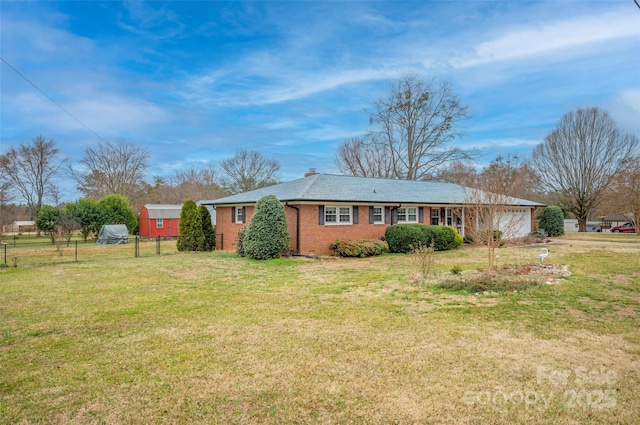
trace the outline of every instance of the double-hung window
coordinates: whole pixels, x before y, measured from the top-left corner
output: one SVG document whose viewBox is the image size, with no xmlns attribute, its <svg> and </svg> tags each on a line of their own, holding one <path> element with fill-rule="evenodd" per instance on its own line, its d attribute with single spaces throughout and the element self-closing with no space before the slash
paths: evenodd
<svg viewBox="0 0 640 425">
<path fill-rule="evenodd" d="M 236 223 L 244 223 L 245 221 L 245 207 L 236 207 L 235 211 L 236 215 L 235 220 Z"/>
<path fill-rule="evenodd" d="M 351 207 L 335 206 L 324 206 L 324 223 L 328 225 L 337 225 L 341 224 L 345 225 L 348 224 L 352 224 L 352 211 Z"/>
<path fill-rule="evenodd" d="M 374 206 L 373 209 L 373 223 L 376 224 L 383 224 L 384 222 L 384 207 L 380 206 Z"/>
<path fill-rule="evenodd" d="M 158 218 L 157 220 L 156 218 L 156 228 L 163 228 L 164 226 L 164 220 L 162 218 Z"/>
<path fill-rule="evenodd" d="M 401 207 L 397 209 L 397 223 L 418 223 L 418 209 L 415 207 Z"/>
</svg>

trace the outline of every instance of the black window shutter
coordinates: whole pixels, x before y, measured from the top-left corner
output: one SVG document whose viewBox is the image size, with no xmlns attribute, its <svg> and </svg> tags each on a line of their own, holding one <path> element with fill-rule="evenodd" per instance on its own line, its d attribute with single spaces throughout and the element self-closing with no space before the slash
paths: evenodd
<svg viewBox="0 0 640 425">
<path fill-rule="evenodd" d="M 359 224 L 359 207 L 357 206 L 353 206 L 352 210 L 353 216 L 353 224 Z"/>
<path fill-rule="evenodd" d="M 423 207 L 419 207 L 418 212 L 419 210 L 419 223 L 424 223 L 424 209 Z"/>
<path fill-rule="evenodd" d="M 324 225 L 325 214 L 324 207 L 322 205 L 318 207 L 318 224 L 320 225 Z"/>
<path fill-rule="evenodd" d="M 370 206 L 369 209 L 369 224 L 373 224 L 374 222 L 374 207 Z"/>
<path fill-rule="evenodd" d="M 233 206 L 231 210 L 232 214 L 232 223 L 235 223 L 236 221 L 236 208 L 234 207 Z"/>
<path fill-rule="evenodd" d="M 391 218 L 391 211 L 389 206 L 385 207 L 385 223 L 392 223 Z"/>
<path fill-rule="evenodd" d="M 246 207 L 241 207 L 243 208 L 242 215 L 242 223 L 245 223 L 246 221 L 246 211 L 247 213 Z"/>
</svg>

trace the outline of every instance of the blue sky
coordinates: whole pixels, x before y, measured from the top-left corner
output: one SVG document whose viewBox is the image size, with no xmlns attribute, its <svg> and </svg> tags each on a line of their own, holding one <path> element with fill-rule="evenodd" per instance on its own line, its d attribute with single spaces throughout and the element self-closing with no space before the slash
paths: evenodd
<svg viewBox="0 0 640 425">
<path fill-rule="evenodd" d="M 151 154 L 149 176 L 172 176 L 175 172 L 231 157 L 237 148 L 257 150 L 281 163 L 281 180 L 299 178 L 310 166 L 326 173 L 336 173 L 334 154 L 339 143 L 367 132 L 369 104 L 388 93 L 389 83 L 410 73 L 449 81 L 469 110 L 464 137 L 456 142 L 460 147 L 481 149 L 480 164 L 506 152 L 527 156 L 566 112 L 582 107 L 598 106 L 608 110 L 623 129 L 640 136 L 640 10 L 632 0 L 600 1 L 501 2 L 497 1 L 350 2 L 282 1 L 240 2 L 184 1 L 177 2 L 55 1 L 0 1 L 1 56 L 103 139 L 127 138 L 147 148 Z M 96 137 L 1 62 L 0 152 L 41 136 L 55 139 L 63 156 L 78 162 L 84 149 L 98 142 Z"/>
</svg>

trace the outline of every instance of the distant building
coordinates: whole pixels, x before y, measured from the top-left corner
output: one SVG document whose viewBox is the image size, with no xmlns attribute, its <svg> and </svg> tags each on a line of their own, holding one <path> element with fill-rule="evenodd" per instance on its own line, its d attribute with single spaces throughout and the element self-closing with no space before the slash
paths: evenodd
<svg viewBox="0 0 640 425">
<path fill-rule="evenodd" d="M 36 227 L 35 221 L 15 221 L 10 224 L 3 226 L 3 233 L 14 233 L 21 234 L 25 233 L 36 232 L 37 228 Z"/>
<path fill-rule="evenodd" d="M 145 204 L 140 212 L 139 219 L 139 233 L 141 237 L 148 237 L 153 238 L 158 237 L 174 237 L 179 236 L 180 212 L 181 214 L 182 204 Z"/>
<path fill-rule="evenodd" d="M 564 219 L 564 229 L 565 233 L 578 232 L 579 228 L 577 219 Z M 586 224 L 587 232 L 602 232 L 602 221 L 588 220 Z"/>
</svg>

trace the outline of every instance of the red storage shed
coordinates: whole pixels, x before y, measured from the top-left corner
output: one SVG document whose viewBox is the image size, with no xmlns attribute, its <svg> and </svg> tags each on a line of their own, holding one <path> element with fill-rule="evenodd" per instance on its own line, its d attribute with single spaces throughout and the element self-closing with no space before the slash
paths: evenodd
<svg viewBox="0 0 640 425">
<path fill-rule="evenodd" d="M 147 204 L 140 210 L 139 223 L 139 233 L 141 237 L 172 237 L 179 236 L 179 227 L 182 204 Z"/>
</svg>

